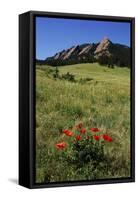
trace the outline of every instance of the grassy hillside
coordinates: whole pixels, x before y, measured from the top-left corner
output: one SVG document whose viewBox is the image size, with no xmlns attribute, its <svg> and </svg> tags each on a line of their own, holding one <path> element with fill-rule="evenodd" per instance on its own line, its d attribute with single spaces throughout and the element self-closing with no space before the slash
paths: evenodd
<svg viewBox="0 0 138 200">
<path fill-rule="evenodd" d="M 81 64 L 59 67 L 59 75 L 65 74 L 68 72 L 75 75 L 75 81 L 73 82 L 57 78 L 53 78 L 53 70 L 56 69 L 46 66 L 36 66 L 36 182 L 49 182 L 60 181 L 81 180 L 85 180 L 109 178 L 130 177 L 130 70 L 127 68 L 123 68 L 115 67 L 113 70 L 95 63 L 94 63 L 92 64 Z M 74 133 L 76 124 L 81 123 L 84 125 L 89 135 L 89 127 L 97 127 L 101 130 L 100 134 L 108 132 L 113 141 L 109 143 L 104 142 L 104 147 L 102 147 L 104 154 L 104 159 L 98 162 L 92 159 L 88 162 L 84 162 L 82 158 L 82 164 L 78 165 L 79 160 L 76 162 L 69 162 L 69 157 L 75 160 L 71 144 L 74 140 L 63 134 L 63 129 L 69 129 Z M 55 143 L 63 141 L 68 142 L 68 148 L 60 151 L 55 148 Z M 90 142 L 88 145 L 90 152 L 93 147 Z M 85 152 L 85 146 L 83 148 Z M 81 157 L 79 157 L 81 162 Z"/>
</svg>

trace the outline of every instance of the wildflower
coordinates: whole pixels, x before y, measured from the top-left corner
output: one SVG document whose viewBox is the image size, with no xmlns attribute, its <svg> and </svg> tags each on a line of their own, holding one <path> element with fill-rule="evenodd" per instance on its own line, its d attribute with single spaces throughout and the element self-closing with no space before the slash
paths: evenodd
<svg viewBox="0 0 138 200">
<path fill-rule="evenodd" d="M 96 135 L 94 135 L 93 138 L 98 141 L 99 139 L 100 141 L 100 136 Z"/>
<path fill-rule="evenodd" d="M 73 134 L 74 133 L 69 130 L 66 129 L 62 132 L 68 136 L 72 136 Z"/>
<path fill-rule="evenodd" d="M 81 136 L 79 135 L 77 135 L 76 138 L 77 141 L 81 140 Z"/>
<path fill-rule="evenodd" d="M 111 137 L 109 137 L 108 140 L 110 142 L 112 142 L 113 141 Z"/>
<path fill-rule="evenodd" d="M 80 130 L 81 135 L 82 134 L 85 134 L 86 133 L 86 129 L 84 128 Z"/>
<path fill-rule="evenodd" d="M 103 139 L 107 141 L 112 142 L 112 138 L 108 135 L 107 134 L 103 134 Z"/>
<path fill-rule="evenodd" d="M 93 127 L 95 128 L 91 128 L 89 129 L 93 132 L 99 132 L 100 130 L 101 129 L 97 128 Z"/>
<path fill-rule="evenodd" d="M 104 140 L 108 140 L 108 136 L 109 137 L 107 134 L 103 134 L 103 138 Z"/>
<path fill-rule="evenodd" d="M 64 142 L 60 142 L 62 143 L 57 143 L 56 146 L 57 149 L 64 149 L 66 147 L 66 143 Z"/>
</svg>

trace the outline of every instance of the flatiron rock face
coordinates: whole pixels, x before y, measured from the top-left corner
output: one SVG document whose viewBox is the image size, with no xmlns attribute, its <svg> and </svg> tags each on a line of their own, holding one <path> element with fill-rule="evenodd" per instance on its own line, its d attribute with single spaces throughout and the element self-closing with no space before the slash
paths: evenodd
<svg viewBox="0 0 138 200">
<path fill-rule="evenodd" d="M 39 59 L 38 63 L 43 64 L 47 64 L 55 66 L 56 65 L 65 65 L 78 63 L 87 62 L 99 62 L 99 59 L 106 57 L 106 61 L 109 57 L 110 60 L 112 57 L 112 63 L 113 63 L 119 66 L 130 66 L 130 49 L 128 46 L 120 44 L 113 43 L 109 38 L 105 37 L 98 43 L 87 43 L 73 46 L 70 48 L 61 51 L 56 53 L 54 56 L 50 57 L 49 57 L 42 61 L 40 60 Z"/>
<path fill-rule="evenodd" d="M 108 50 L 111 43 L 111 41 L 109 39 L 105 37 L 100 43 L 97 47 L 94 53 L 95 54 L 97 54 L 104 51 Z"/>
</svg>

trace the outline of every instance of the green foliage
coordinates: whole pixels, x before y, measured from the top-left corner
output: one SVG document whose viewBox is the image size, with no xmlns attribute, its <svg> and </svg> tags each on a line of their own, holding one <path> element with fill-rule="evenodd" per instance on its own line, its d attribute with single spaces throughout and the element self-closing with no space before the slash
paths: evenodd
<svg viewBox="0 0 138 200">
<path fill-rule="evenodd" d="M 68 81 L 75 82 L 75 75 L 72 74 L 68 72 L 66 74 L 62 74 L 61 79 L 68 80 Z"/>
<path fill-rule="evenodd" d="M 99 64 L 102 65 L 108 65 L 109 59 L 109 57 L 105 55 L 103 55 L 99 57 L 98 60 Z"/>
<path fill-rule="evenodd" d="M 73 163 L 75 164 L 77 168 L 84 166 L 85 164 L 90 162 L 93 163 L 94 167 L 96 168 L 99 164 L 101 162 L 105 159 L 103 146 L 99 141 L 95 142 L 92 138 L 88 139 L 84 139 L 75 143 L 74 143 L 73 147 L 73 151 L 74 153 L 72 159 Z"/>
<path fill-rule="evenodd" d="M 55 68 L 53 75 L 53 78 L 59 78 L 60 76 L 59 75 L 59 71 L 57 67 L 56 66 L 56 70 Z"/>
</svg>

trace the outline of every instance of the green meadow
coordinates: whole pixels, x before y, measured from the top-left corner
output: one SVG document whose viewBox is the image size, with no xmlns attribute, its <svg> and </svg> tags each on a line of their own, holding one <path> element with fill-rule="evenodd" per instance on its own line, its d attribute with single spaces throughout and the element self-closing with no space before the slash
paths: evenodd
<svg viewBox="0 0 138 200">
<path fill-rule="evenodd" d="M 60 77 L 68 72 L 74 75 L 75 81 L 70 81 L 65 79 L 54 77 L 53 74 L 56 69 L 55 67 L 37 65 L 36 68 L 36 182 L 39 183 L 49 182 L 68 181 L 104 179 L 115 178 L 121 178 L 130 177 L 130 69 L 126 68 L 116 67 L 112 69 L 105 66 L 101 66 L 97 63 L 80 64 L 58 67 L 59 72 L 58 73 Z M 113 140 L 111 143 L 106 143 L 104 147 L 104 153 L 106 160 L 100 161 L 98 165 L 94 165 L 94 162 L 83 162 L 83 164 L 79 166 L 64 159 L 67 154 L 72 156 L 72 152 L 66 149 L 61 151 L 56 149 L 55 144 L 59 142 L 69 140 L 66 135 L 63 135 L 63 130 L 66 129 L 73 131 L 76 124 L 80 123 L 81 121 L 88 130 L 91 127 L 99 127 L 103 134 L 104 132 L 108 131 Z"/>
</svg>

